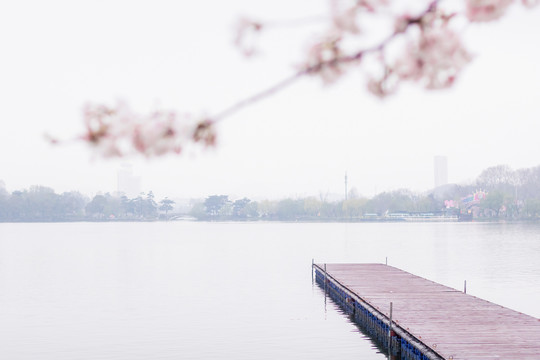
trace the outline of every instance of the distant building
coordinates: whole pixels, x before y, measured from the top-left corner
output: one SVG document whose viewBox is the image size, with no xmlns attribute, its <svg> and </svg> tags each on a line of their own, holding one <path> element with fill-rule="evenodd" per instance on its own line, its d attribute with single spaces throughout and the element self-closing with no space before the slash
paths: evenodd
<svg viewBox="0 0 540 360">
<path fill-rule="evenodd" d="M 438 186 L 446 185 L 448 182 L 448 174 L 447 157 L 445 156 L 435 156 L 434 159 L 434 184 L 435 188 L 440 187 Z"/>
<path fill-rule="evenodd" d="M 120 168 L 117 173 L 117 190 L 120 195 L 124 195 L 130 198 L 135 198 L 140 194 L 141 190 L 141 177 L 133 175 L 133 166 L 129 164 L 122 164 Z"/>
</svg>

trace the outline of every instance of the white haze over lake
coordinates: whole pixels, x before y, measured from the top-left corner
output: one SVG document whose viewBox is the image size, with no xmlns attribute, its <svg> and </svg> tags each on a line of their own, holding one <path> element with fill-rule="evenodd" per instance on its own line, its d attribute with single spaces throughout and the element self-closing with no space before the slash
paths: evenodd
<svg viewBox="0 0 540 360">
<path fill-rule="evenodd" d="M 324 88 L 318 79 L 304 79 L 291 87 L 232 116 L 219 125 L 219 147 L 203 152 L 191 150 L 181 156 L 152 160 L 128 159 L 142 179 L 144 191 L 153 190 L 157 196 L 203 197 L 214 193 L 257 198 L 316 195 L 327 193 L 343 194 L 344 174 L 348 172 L 349 188 L 356 187 L 362 195 L 404 187 L 420 191 L 433 187 L 433 156 L 448 156 L 449 182 L 471 182 L 484 168 L 502 163 L 517 168 L 539 165 L 540 78 L 538 36 L 540 32 L 540 8 L 526 11 L 516 4 L 501 22 L 468 26 L 463 39 L 476 58 L 461 75 L 454 89 L 429 94 L 415 87 L 402 86 L 397 96 L 382 102 L 366 93 L 363 74 L 356 70 L 335 85 Z M 5 1 L 0 12 L 0 120 L 0 177 L 10 192 L 37 184 L 50 186 L 58 192 L 77 190 L 89 194 L 116 190 L 116 171 L 125 160 L 92 159 L 90 150 L 78 143 L 53 147 L 44 141 L 44 132 L 65 139 L 84 132 L 81 110 L 85 103 L 126 101 L 137 110 L 170 109 L 197 114 L 213 114 L 289 75 L 301 60 L 309 38 L 324 27 L 276 28 L 260 37 L 261 56 L 246 61 L 233 47 L 234 23 L 242 14 L 268 20 L 316 17 L 326 12 L 327 1 L 210 1 L 35 1 Z"/>
</svg>

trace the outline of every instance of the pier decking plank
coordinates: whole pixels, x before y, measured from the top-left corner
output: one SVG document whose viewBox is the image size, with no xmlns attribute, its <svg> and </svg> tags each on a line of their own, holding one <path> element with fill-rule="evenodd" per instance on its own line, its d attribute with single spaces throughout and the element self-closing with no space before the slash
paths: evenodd
<svg viewBox="0 0 540 360">
<path fill-rule="evenodd" d="M 386 316 L 389 317 L 389 303 L 393 303 L 393 323 L 414 337 L 445 359 L 462 360 L 511 359 L 540 360 L 540 320 L 527 315 L 470 295 L 384 264 L 326 264 L 326 273 L 340 284 Z M 324 269 L 324 264 L 317 264 L 320 270 Z"/>
</svg>

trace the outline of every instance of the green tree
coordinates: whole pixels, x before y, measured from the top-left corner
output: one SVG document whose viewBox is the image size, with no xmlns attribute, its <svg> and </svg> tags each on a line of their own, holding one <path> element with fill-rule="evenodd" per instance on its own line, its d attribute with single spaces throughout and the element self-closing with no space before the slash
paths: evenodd
<svg viewBox="0 0 540 360">
<path fill-rule="evenodd" d="M 413 201 L 414 195 L 409 190 L 403 189 L 392 191 L 393 192 L 384 192 L 377 195 L 368 201 L 366 205 L 366 211 L 372 213 L 384 214 L 386 212 L 396 212 L 400 211 L 409 212 L 414 212 L 416 208 L 414 200 Z"/>
<path fill-rule="evenodd" d="M 305 214 L 304 209 L 304 205 L 303 200 L 297 199 L 292 199 L 288 198 L 280 201 L 277 204 L 277 209 L 276 214 L 279 220 L 297 220 Z"/>
<path fill-rule="evenodd" d="M 219 215 L 223 214 L 223 208 L 230 202 L 227 195 L 212 195 L 205 200 L 204 204 L 206 211 L 206 215 L 210 217 L 215 218 Z"/>
<path fill-rule="evenodd" d="M 308 197 L 303 200 L 304 204 L 304 213 L 308 216 L 312 217 L 316 217 L 320 216 L 320 212 L 322 207 L 322 203 L 315 197 Z"/>
<path fill-rule="evenodd" d="M 154 200 L 154 196 L 152 191 L 149 191 L 145 199 L 140 199 L 142 200 L 141 207 L 141 215 L 145 218 L 149 219 L 150 218 L 155 218 L 157 215 L 158 210 L 158 206 L 156 202 Z"/>
<path fill-rule="evenodd" d="M 529 217 L 538 217 L 540 214 L 540 199 L 527 199 L 525 202 L 524 210 L 525 214 Z"/>
<path fill-rule="evenodd" d="M 173 210 L 173 206 L 175 203 L 175 201 L 171 200 L 166 197 L 160 201 L 159 210 L 165 212 L 165 215 L 167 215 L 169 211 Z"/>
<path fill-rule="evenodd" d="M 206 217 L 206 210 L 204 202 L 200 201 L 196 201 L 198 202 L 193 203 L 190 211 L 189 214 L 199 220 L 207 218 Z"/>
<path fill-rule="evenodd" d="M 494 191 L 489 192 L 485 198 L 480 202 L 480 207 L 484 209 L 487 209 L 493 211 L 496 215 L 498 218 L 502 205 L 503 207 L 504 201 L 504 194 L 503 192 L 494 190 Z"/>
<path fill-rule="evenodd" d="M 481 187 L 488 190 L 492 190 L 497 189 L 501 190 L 508 187 L 513 188 L 516 183 L 516 175 L 509 166 L 505 165 L 499 165 L 490 167 L 482 171 L 482 173 L 478 176 L 477 180 L 477 184 Z"/>
<path fill-rule="evenodd" d="M 106 201 L 103 211 L 104 216 L 109 219 L 114 219 L 119 218 L 122 216 L 123 212 L 121 198 L 114 196 L 113 197 L 110 193 L 106 193 L 105 195 Z"/>
<path fill-rule="evenodd" d="M 157 214 L 157 205 L 154 200 L 154 196 L 151 190 L 145 197 L 142 196 L 146 195 L 142 191 L 139 196 L 135 198 L 130 200 L 128 207 L 135 217 L 140 218 L 154 218 Z"/>
<path fill-rule="evenodd" d="M 61 216 L 62 211 L 59 202 L 60 196 L 55 193 L 53 189 L 43 186 L 32 186 L 26 195 L 27 195 L 27 208 L 28 220 L 43 220 L 47 221 L 54 220 L 58 220 Z"/>
<path fill-rule="evenodd" d="M 257 218 L 260 216 L 258 210 L 258 203 L 253 201 L 251 201 L 246 205 L 245 210 L 246 216 L 249 218 Z"/>
<path fill-rule="evenodd" d="M 257 208 L 258 212 L 262 218 L 270 219 L 276 216 L 277 210 L 277 202 L 268 200 L 262 200 L 257 203 Z"/>
<path fill-rule="evenodd" d="M 11 195 L 8 200 L 8 209 L 7 214 L 8 212 L 7 219 L 14 221 L 20 221 L 28 219 L 27 214 L 28 209 L 27 202 L 28 204 L 27 194 L 27 190 L 23 191 L 14 191 Z"/>
<path fill-rule="evenodd" d="M 0 187 L 0 221 L 4 221 L 8 220 L 9 208 L 9 202 L 10 194 L 2 187 Z"/>
<path fill-rule="evenodd" d="M 127 196 L 123 195 L 120 197 L 120 201 L 122 213 L 123 218 L 124 217 L 128 217 L 128 214 L 131 213 L 133 214 L 133 206 L 130 201 L 130 200 Z"/>
<path fill-rule="evenodd" d="M 240 219 L 244 219 L 252 215 L 250 212 L 251 212 L 252 208 L 250 208 L 250 206 L 251 200 L 247 198 L 245 198 L 234 201 L 232 211 L 232 216 L 235 218 Z"/>
<path fill-rule="evenodd" d="M 321 210 L 321 216 L 322 218 L 331 219 L 338 219 L 343 217 L 343 201 L 337 202 L 329 202 L 325 201 L 322 203 Z"/>
<path fill-rule="evenodd" d="M 540 198 L 540 165 L 535 167 L 516 170 L 516 174 L 517 182 L 515 191 L 516 199 L 517 200 L 537 199 Z"/>
<path fill-rule="evenodd" d="M 59 199 L 64 217 L 65 218 L 74 218 L 83 216 L 86 203 L 88 201 L 86 197 L 80 193 L 76 191 L 66 192 L 62 193 L 60 199 Z"/>
<path fill-rule="evenodd" d="M 364 208 L 368 200 L 364 198 L 351 198 L 343 202 L 342 205 L 343 216 L 350 218 L 356 218 L 361 216 L 364 212 Z"/>
<path fill-rule="evenodd" d="M 443 207 L 443 202 L 435 198 L 434 194 L 430 193 L 430 194 L 423 196 L 414 196 L 412 197 L 414 204 L 414 211 L 419 212 L 431 212 L 440 211 Z"/>
<path fill-rule="evenodd" d="M 107 199 L 102 195 L 96 195 L 86 206 L 85 210 L 88 215 L 95 216 L 97 215 L 98 217 L 102 218 L 104 217 L 104 213 L 105 207 L 107 203 Z"/>
</svg>

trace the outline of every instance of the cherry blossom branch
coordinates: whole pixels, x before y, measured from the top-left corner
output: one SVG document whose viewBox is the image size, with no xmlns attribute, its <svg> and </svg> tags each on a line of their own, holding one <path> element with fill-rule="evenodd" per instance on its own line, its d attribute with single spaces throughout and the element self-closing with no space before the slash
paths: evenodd
<svg viewBox="0 0 540 360">
<path fill-rule="evenodd" d="M 216 123 L 248 106 L 260 101 L 276 93 L 281 91 L 295 82 L 301 78 L 301 77 L 309 72 L 309 69 L 298 71 L 298 72 L 264 90 L 238 102 L 211 117 L 210 117 L 214 123 Z"/>
<path fill-rule="evenodd" d="M 367 83 L 368 91 L 381 98 L 396 92 L 399 82 L 410 81 L 420 83 L 427 89 L 442 89 L 452 85 L 463 68 L 473 58 L 462 44 L 460 36 L 448 26 L 457 13 L 447 13 L 437 8 L 441 0 L 432 0 L 423 11 L 415 16 L 402 15 L 396 19 L 391 34 L 375 45 L 346 55 L 342 48 L 343 38 L 359 36 L 360 30 L 357 24 L 358 13 L 376 13 L 380 7 L 388 5 L 389 0 L 357 0 L 343 10 L 339 0 L 329 0 L 331 4 L 332 25 L 325 35 L 309 49 L 305 63 L 295 73 L 271 86 L 230 106 L 212 116 L 194 118 L 171 111 L 160 111 L 145 115 L 134 114 L 125 104 L 120 103 L 113 107 L 102 105 L 87 105 L 84 111 L 86 133 L 79 138 L 93 146 L 104 156 L 124 156 L 134 154 L 142 154 L 149 157 L 181 153 L 185 146 L 191 143 L 214 146 L 216 142 L 215 124 L 249 106 L 281 91 L 306 75 L 320 76 L 324 84 L 334 83 L 352 66 L 361 64 L 365 56 L 371 54 L 380 54 L 378 62 L 382 75 L 378 77 L 371 76 Z M 465 17 L 470 22 L 482 22 L 495 20 L 503 16 L 514 0 L 462 0 L 465 5 Z M 259 22 L 241 19 L 235 43 L 244 55 L 251 57 L 256 51 L 253 41 L 265 26 Z M 420 30 L 407 38 L 407 43 L 400 56 L 393 62 L 386 61 L 383 55 L 387 47 L 399 36 L 406 33 L 412 25 Z M 540 0 L 521 0 L 526 7 L 537 5 Z M 246 34 L 250 35 L 251 42 L 246 40 Z"/>
<path fill-rule="evenodd" d="M 341 63 L 346 63 L 360 60 L 363 56 L 370 53 L 382 51 L 395 37 L 401 33 L 405 32 L 407 28 L 411 25 L 419 23 L 424 16 L 436 9 L 437 3 L 441 0 L 434 0 L 428 6 L 425 11 L 415 17 L 404 20 L 404 24 L 390 35 L 378 44 L 370 48 L 363 49 L 351 55 L 338 57 L 325 61 L 318 62 L 299 71 L 266 89 L 247 98 L 242 100 L 226 109 L 211 117 L 214 123 L 215 123 L 239 111 L 243 108 L 248 106 L 272 95 L 282 90 L 291 85 L 305 75 L 316 74 L 327 68 L 332 68 L 337 66 Z M 253 26 L 259 31 L 262 25 L 258 24 Z"/>
</svg>

